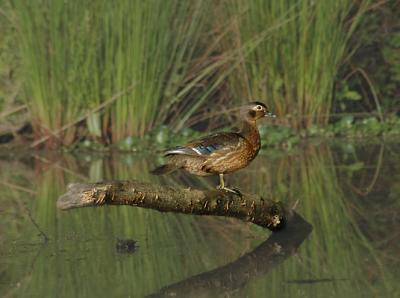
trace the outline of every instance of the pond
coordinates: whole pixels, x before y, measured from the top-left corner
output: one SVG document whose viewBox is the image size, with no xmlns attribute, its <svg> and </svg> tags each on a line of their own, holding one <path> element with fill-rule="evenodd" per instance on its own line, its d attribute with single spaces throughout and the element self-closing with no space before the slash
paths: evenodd
<svg viewBox="0 0 400 298">
<path fill-rule="evenodd" d="M 366 143 L 355 145 L 343 140 L 328 144 L 324 143 L 304 144 L 291 151 L 264 149 L 249 167 L 229 176 L 228 183 L 246 192 L 252 192 L 284 202 L 289 206 L 296 206 L 296 210 L 313 228 L 272 233 L 259 227 L 233 219 L 165 213 L 126 206 L 108 206 L 61 211 L 56 208 L 57 198 L 65 192 L 68 183 L 123 179 L 134 179 L 171 185 L 184 185 L 200 188 L 211 188 L 218 184 L 217 178 L 200 178 L 179 173 L 168 176 L 154 177 L 148 171 L 163 160 L 156 155 L 110 153 L 3 152 L 0 157 L 0 297 L 284 297 L 400 297 L 400 143 Z"/>
</svg>

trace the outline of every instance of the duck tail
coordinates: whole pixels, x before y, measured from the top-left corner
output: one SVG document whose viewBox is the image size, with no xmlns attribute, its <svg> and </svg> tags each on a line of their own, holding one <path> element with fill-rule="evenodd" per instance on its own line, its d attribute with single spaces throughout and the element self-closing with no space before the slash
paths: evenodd
<svg viewBox="0 0 400 298">
<path fill-rule="evenodd" d="M 165 164 L 156 168 L 149 172 L 154 175 L 162 175 L 171 173 L 176 170 L 178 170 L 179 167 L 174 164 Z"/>
</svg>

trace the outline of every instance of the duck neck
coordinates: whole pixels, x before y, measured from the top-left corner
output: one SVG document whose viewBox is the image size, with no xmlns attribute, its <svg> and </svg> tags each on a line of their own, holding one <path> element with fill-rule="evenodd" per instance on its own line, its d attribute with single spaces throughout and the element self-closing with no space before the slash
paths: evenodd
<svg viewBox="0 0 400 298">
<path fill-rule="evenodd" d="M 256 121 L 246 120 L 244 120 L 242 125 L 241 132 L 240 132 L 254 147 L 257 151 L 260 147 L 260 137 L 258 129 L 256 125 Z"/>
</svg>

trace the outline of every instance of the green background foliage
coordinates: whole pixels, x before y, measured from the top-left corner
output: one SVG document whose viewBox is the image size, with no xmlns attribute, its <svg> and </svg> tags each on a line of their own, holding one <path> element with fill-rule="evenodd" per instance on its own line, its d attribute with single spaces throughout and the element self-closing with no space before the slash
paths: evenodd
<svg viewBox="0 0 400 298">
<path fill-rule="evenodd" d="M 31 123 L 36 141 L 41 141 L 49 147 L 68 145 L 83 140 L 105 144 L 125 142 L 128 137 L 142 137 L 165 124 L 176 133 L 187 127 L 204 130 L 220 127 L 223 116 L 232 122 L 231 109 L 238 104 L 251 100 L 264 100 L 279 117 L 276 123 L 296 130 L 311 129 L 316 125 L 320 127 L 332 121 L 331 113 L 369 113 L 383 122 L 399 111 L 399 66 L 398 5 L 396 1 L 289 1 L 185 1 L 171 0 L 160 5 L 160 1 L 120 1 L 113 3 L 103 0 L 89 1 L 1 0 L 0 5 L 1 26 L 0 53 L 0 121 L 18 122 L 20 118 Z"/>
</svg>

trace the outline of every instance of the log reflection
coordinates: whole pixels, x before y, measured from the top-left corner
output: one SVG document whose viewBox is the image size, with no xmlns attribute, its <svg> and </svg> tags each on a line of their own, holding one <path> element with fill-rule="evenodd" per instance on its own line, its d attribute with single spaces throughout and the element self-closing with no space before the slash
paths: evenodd
<svg viewBox="0 0 400 298">
<path fill-rule="evenodd" d="M 282 263 L 294 253 L 311 232 L 312 226 L 297 214 L 294 213 L 284 230 L 272 234 L 268 239 L 253 250 L 231 263 L 208 272 L 203 273 L 163 288 L 157 293 L 151 295 L 148 297 L 210 297 L 221 296 L 230 297 L 230 293 L 243 287 L 252 280 L 265 275 Z"/>
</svg>

